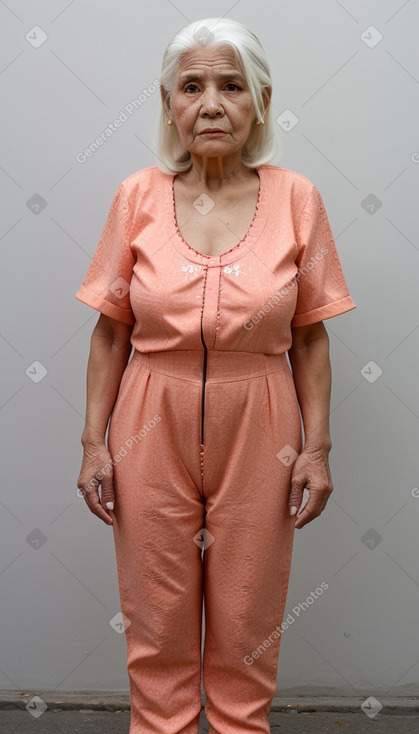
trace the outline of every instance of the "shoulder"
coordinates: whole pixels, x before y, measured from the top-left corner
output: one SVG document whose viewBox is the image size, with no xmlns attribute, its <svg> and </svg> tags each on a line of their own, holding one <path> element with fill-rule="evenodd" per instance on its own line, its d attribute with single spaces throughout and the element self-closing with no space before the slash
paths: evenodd
<svg viewBox="0 0 419 734">
<path fill-rule="evenodd" d="M 290 208 L 293 218 L 297 220 L 309 202 L 315 202 L 319 194 L 318 190 L 314 183 L 306 176 L 294 170 L 269 164 L 264 164 L 260 168 L 264 169 L 268 178 L 268 187 L 272 196 L 284 197 Z"/>
<path fill-rule="evenodd" d="M 157 186 L 169 177 L 169 174 L 164 173 L 155 165 L 138 170 L 127 177 L 121 182 L 121 186 L 129 193 L 137 189 L 154 185 Z"/>
<path fill-rule="evenodd" d="M 294 189 L 296 193 L 307 196 L 315 187 L 312 181 L 299 172 L 286 168 L 269 164 L 263 164 L 260 168 L 264 169 L 273 183 L 277 183 L 288 188 Z"/>
<path fill-rule="evenodd" d="M 155 210 L 156 202 L 160 200 L 163 191 L 166 191 L 171 179 L 170 175 L 163 172 L 155 165 L 138 170 L 127 177 L 120 184 L 118 189 L 123 192 L 124 198 L 128 203 L 128 207 L 131 212 L 131 216 L 135 216 L 140 210 L 144 213 Z"/>
</svg>

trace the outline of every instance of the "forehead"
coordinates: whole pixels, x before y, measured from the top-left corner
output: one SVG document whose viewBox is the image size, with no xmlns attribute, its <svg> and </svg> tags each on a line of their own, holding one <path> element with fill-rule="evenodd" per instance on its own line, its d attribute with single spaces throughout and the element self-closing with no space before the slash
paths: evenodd
<svg viewBox="0 0 419 734">
<path fill-rule="evenodd" d="M 231 70 L 235 69 L 241 71 L 239 61 L 235 54 L 234 50 L 230 45 L 226 44 L 225 45 L 216 47 L 197 47 L 186 52 L 180 57 L 177 72 L 177 77 L 190 71 L 200 70 L 203 73 L 217 73 L 223 70 Z"/>
</svg>

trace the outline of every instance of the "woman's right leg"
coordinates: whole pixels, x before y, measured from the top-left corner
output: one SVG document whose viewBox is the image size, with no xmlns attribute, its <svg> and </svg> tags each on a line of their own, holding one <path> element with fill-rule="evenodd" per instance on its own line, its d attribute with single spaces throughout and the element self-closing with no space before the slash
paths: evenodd
<svg viewBox="0 0 419 734">
<path fill-rule="evenodd" d="M 138 363 L 128 365 L 111 420 L 108 445 L 112 456 L 119 455 L 114 467 L 115 505 L 113 527 L 118 573 L 121 609 L 126 618 L 127 666 L 130 684 L 131 722 L 129 734 L 197 734 L 201 703 L 201 637 L 203 569 L 200 544 L 194 538 L 204 526 L 204 504 L 200 491 L 199 445 L 196 452 L 191 451 L 191 437 L 182 429 L 191 424 L 190 416 L 183 422 L 180 413 L 173 414 L 167 403 L 168 380 L 170 383 L 170 406 L 184 405 L 186 396 L 195 385 L 153 373 Z"/>
</svg>

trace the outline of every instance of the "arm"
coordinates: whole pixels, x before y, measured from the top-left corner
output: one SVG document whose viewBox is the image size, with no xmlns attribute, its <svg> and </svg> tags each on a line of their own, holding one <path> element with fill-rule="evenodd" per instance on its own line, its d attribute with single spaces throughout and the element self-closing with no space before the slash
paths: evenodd
<svg viewBox="0 0 419 734">
<path fill-rule="evenodd" d="M 328 460 L 328 455 L 332 447 L 329 429 L 329 421 L 331 386 L 331 369 L 329 355 L 329 337 L 322 321 L 321 321 L 314 324 L 293 328 L 293 346 L 288 350 L 297 396 L 301 411 L 304 428 L 305 442 L 303 450 L 294 463 L 291 481 L 290 506 L 298 508 L 301 503 L 304 486 L 308 489 L 310 497 L 301 514 L 297 515 L 295 527 L 300 528 L 321 514 L 333 489 Z"/>
<path fill-rule="evenodd" d="M 108 421 L 116 399 L 121 379 L 132 349 L 130 338 L 133 327 L 101 314 L 92 333 L 86 379 L 86 418 L 81 440 L 84 451 L 83 460 L 77 485 L 84 492 L 84 496 L 91 511 L 107 523 L 112 524 L 109 514 L 105 509 L 106 502 L 114 502 L 112 472 L 105 473 L 98 479 L 94 477 L 109 463 L 111 458 L 105 443 L 105 437 Z M 100 502 L 97 488 L 102 482 L 102 503 Z"/>
</svg>

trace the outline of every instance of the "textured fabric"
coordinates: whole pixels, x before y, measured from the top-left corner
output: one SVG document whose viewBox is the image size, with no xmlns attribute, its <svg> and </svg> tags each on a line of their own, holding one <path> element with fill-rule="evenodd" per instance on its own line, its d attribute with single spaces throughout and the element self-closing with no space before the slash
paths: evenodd
<svg viewBox="0 0 419 734">
<path fill-rule="evenodd" d="M 293 378 L 285 355 L 292 342 L 291 327 L 317 322 L 356 307 L 346 285 L 321 196 L 311 182 L 299 173 L 268 165 L 257 167 L 260 180 L 258 203 L 249 230 L 240 243 L 221 256 L 204 256 L 186 243 L 179 230 L 174 211 L 173 177 L 151 166 L 124 180 L 117 190 L 98 245 L 77 298 L 113 318 L 134 326 L 131 337 L 135 351 L 123 374 L 110 422 L 108 444 L 114 466 L 115 506 L 113 525 L 122 613 L 126 616 L 127 663 L 131 696 L 131 734 L 197 734 L 200 705 L 202 595 L 205 603 L 205 640 L 202 665 L 210 734 L 268 734 L 270 705 L 276 690 L 280 634 L 289 582 L 295 518 L 289 516 L 288 501 L 293 459 L 303 449 L 300 413 Z M 206 547 L 201 558 L 202 533 Z"/>
<path fill-rule="evenodd" d="M 196 734 L 200 708 L 202 592 L 205 598 L 205 644 L 203 654 L 203 683 L 207 698 L 206 711 L 212 734 L 269 733 L 269 709 L 276 690 L 280 632 L 288 587 L 295 518 L 290 517 L 287 505 L 292 465 L 285 460 L 290 449 L 301 452 L 299 412 L 292 376 L 284 354 L 272 355 L 209 351 L 205 397 L 205 444 L 200 444 L 202 352 L 178 350 L 142 354 L 136 351 L 124 373 L 109 432 L 109 451 L 116 459 L 114 529 L 122 609 L 131 624 L 126 628 L 131 699 L 131 734 Z M 205 527 L 204 567 L 197 542 Z"/>
<path fill-rule="evenodd" d="M 117 189 L 100 239 L 82 285 L 76 294 L 77 298 L 113 318 L 134 325 L 131 342 L 138 351 L 147 352 L 165 349 L 202 349 L 199 325 L 206 291 L 218 290 L 219 296 L 211 348 L 280 354 L 290 348 L 292 342 L 291 327 L 305 325 L 340 314 L 355 307 L 347 287 L 322 199 L 316 187 L 300 173 L 270 165 L 256 167 L 260 178 L 258 205 L 249 230 L 240 243 L 221 256 L 202 255 L 188 245 L 179 231 L 174 214 L 173 176 L 163 173 L 155 166 L 138 171 L 123 181 Z"/>
</svg>

